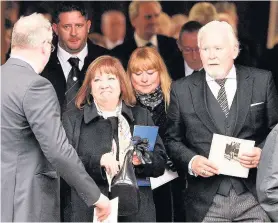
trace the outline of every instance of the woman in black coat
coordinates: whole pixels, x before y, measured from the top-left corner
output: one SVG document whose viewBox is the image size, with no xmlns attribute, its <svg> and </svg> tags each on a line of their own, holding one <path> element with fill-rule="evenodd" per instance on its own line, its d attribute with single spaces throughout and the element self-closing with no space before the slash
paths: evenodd
<svg viewBox="0 0 278 223">
<path fill-rule="evenodd" d="M 77 109 L 66 112 L 63 117 L 63 123 L 70 142 L 75 148 L 87 171 L 95 181 L 104 195 L 109 196 L 109 188 L 108 179 L 112 179 L 122 165 L 132 134 L 134 125 L 153 125 L 153 121 L 148 111 L 138 106 L 133 106 L 136 102 L 129 78 L 127 76 L 120 62 L 115 58 L 108 56 L 102 56 L 93 61 L 87 71 L 85 79 L 76 97 L 76 103 Z M 152 164 L 148 164 L 142 165 L 136 155 L 133 156 L 133 164 L 135 167 L 135 173 L 137 178 L 155 177 L 162 175 L 165 169 L 166 157 L 165 150 L 160 137 L 158 135 L 154 149 L 151 153 Z M 88 222 L 93 220 L 93 208 L 86 206 L 84 202 L 80 199 L 74 190 L 62 190 L 62 196 L 65 201 L 64 214 L 65 221 L 84 221 Z M 139 212 L 134 215 L 121 217 L 117 220 L 124 222 L 130 222 L 134 221 L 141 222 L 152 222 L 156 221 L 155 214 L 155 209 L 152 197 L 152 191 L 150 187 L 139 187 L 141 200 Z"/>
<path fill-rule="evenodd" d="M 132 54 L 129 61 L 127 71 L 128 75 L 131 79 L 134 90 L 136 94 L 137 104 L 144 108 L 146 108 L 151 112 L 152 118 L 156 126 L 159 126 L 159 134 L 163 141 L 166 128 L 166 114 L 170 99 L 170 92 L 171 82 L 172 82 L 162 58 L 159 54 L 156 49 L 149 47 L 139 47 Z M 162 222 L 170 222 L 174 221 L 181 222 L 185 221 L 185 211 L 183 207 L 185 184 L 183 177 L 179 177 L 157 188 L 153 191 L 156 210 L 157 221 Z"/>
</svg>

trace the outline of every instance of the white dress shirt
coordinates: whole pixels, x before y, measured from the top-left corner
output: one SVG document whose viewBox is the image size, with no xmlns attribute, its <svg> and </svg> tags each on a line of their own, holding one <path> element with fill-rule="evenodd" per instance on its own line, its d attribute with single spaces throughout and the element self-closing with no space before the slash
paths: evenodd
<svg viewBox="0 0 278 223">
<path fill-rule="evenodd" d="M 225 88 L 227 99 L 229 108 L 230 110 L 236 91 L 237 87 L 236 72 L 234 64 L 232 68 L 226 77 Z M 208 75 L 210 74 L 206 73 L 206 81 L 211 91 L 216 99 L 219 91 L 221 87 L 220 86 L 216 81 L 215 83 L 215 79 Z M 198 176 L 192 172 L 192 163 L 196 156 L 194 156 L 190 161 L 188 165 L 188 173 L 191 175 Z"/>
<path fill-rule="evenodd" d="M 65 76 L 66 81 L 67 79 L 69 74 L 72 67 L 68 61 L 69 58 L 74 57 L 79 58 L 79 69 L 81 70 L 83 67 L 85 58 L 88 54 L 88 51 L 87 42 L 85 46 L 78 54 L 73 55 L 64 50 L 65 49 L 61 48 L 58 43 L 57 56 L 61 65 L 63 72 Z"/>
<path fill-rule="evenodd" d="M 112 49 L 119 45 L 121 45 L 123 42 L 123 40 L 119 40 L 115 42 L 110 41 L 108 38 L 105 38 L 105 44 L 107 49 Z"/>
<path fill-rule="evenodd" d="M 36 70 L 36 66 L 33 64 L 35 63 L 33 63 L 29 60 L 23 57 L 16 55 L 12 55 L 11 53 L 10 58 L 19 59 L 29 64 L 37 74 L 39 72 Z"/>
<path fill-rule="evenodd" d="M 157 35 L 153 35 L 150 40 L 147 40 L 149 41 L 143 39 L 138 36 L 136 32 L 134 32 L 134 37 L 137 47 L 142 47 L 146 45 L 148 43 L 152 43 L 154 47 L 155 46 L 157 49 L 158 47 Z"/>
<path fill-rule="evenodd" d="M 191 75 L 194 71 L 194 69 L 193 69 L 189 66 L 185 60 L 184 60 L 185 74 L 185 76 L 187 76 Z M 204 69 L 202 68 L 200 69 L 198 70 L 200 71 L 202 69 Z"/>
</svg>

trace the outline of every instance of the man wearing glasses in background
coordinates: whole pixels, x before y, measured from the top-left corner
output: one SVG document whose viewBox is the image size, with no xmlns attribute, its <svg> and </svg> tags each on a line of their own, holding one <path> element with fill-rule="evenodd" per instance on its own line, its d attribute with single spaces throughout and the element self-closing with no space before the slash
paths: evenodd
<svg viewBox="0 0 278 223">
<path fill-rule="evenodd" d="M 202 62 L 200 56 L 197 40 L 198 31 L 202 26 L 199 22 L 195 21 L 191 21 L 186 23 L 182 26 L 179 36 L 179 38 L 177 41 L 178 46 L 182 54 L 183 58 L 181 60 L 179 56 L 175 61 L 176 61 L 175 73 L 179 74 L 180 78 L 185 76 L 189 76 L 195 72 L 200 71 L 203 67 Z"/>
</svg>

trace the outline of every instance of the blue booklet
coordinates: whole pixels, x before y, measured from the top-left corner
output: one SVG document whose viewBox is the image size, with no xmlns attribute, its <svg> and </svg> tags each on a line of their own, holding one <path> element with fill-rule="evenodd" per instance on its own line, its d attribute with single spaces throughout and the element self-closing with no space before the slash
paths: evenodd
<svg viewBox="0 0 278 223">
<path fill-rule="evenodd" d="M 156 126 L 149 126 L 135 125 L 134 128 L 133 136 L 138 136 L 142 138 L 147 138 L 149 142 L 149 148 L 148 146 L 149 151 L 153 151 L 158 133 L 158 127 Z M 151 186 L 149 177 L 146 178 L 143 178 L 137 179 L 138 186 Z"/>
</svg>

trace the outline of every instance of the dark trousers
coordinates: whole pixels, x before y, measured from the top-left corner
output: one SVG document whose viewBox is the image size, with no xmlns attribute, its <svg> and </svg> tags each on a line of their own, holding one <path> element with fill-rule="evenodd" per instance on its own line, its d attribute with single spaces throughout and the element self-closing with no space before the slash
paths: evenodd
<svg viewBox="0 0 278 223">
<path fill-rule="evenodd" d="M 153 193 L 150 187 L 139 187 L 140 193 L 140 208 L 138 213 L 134 215 L 130 216 L 119 216 L 118 218 L 118 222 L 156 222 L 155 210 L 155 206 L 153 200 Z"/>
<path fill-rule="evenodd" d="M 185 214 L 183 202 L 184 198 L 185 189 L 184 180 L 183 180 L 179 177 L 153 190 L 153 194 L 156 211 L 156 218 L 157 222 L 184 222 L 185 220 Z"/>
</svg>

